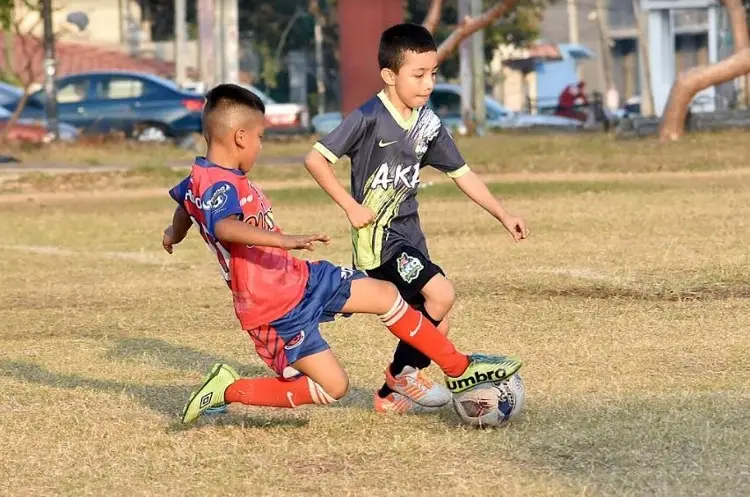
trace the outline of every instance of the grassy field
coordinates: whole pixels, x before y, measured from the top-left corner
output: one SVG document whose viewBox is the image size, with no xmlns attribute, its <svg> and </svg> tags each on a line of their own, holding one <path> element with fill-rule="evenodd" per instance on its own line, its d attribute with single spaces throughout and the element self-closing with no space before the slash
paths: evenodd
<svg viewBox="0 0 750 497">
<path fill-rule="evenodd" d="M 171 258 L 160 250 L 161 234 L 173 207 L 159 189 L 176 179 L 162 171 L 143 170 L 144 180 L 127 193 L 96 191 L 110 182 L 92 174 L 75 181 L 26 178 L 0 196 L 0 419 L 2 495 L 292 495 L 708 496 L 750 495 L 750 284 L 746 273 L 750 228 L 750 170 L 746 169 L 747 148 L 733 135 L 708 135 L 665 148 L 649 142 L 589 145 L 576 138 L 557 138 L 525 153 L 508 141 L 509 153 L 489 156 L 494 140 L 464 142 L 468 156 L 488 158 L 476 161 L 509 207 L 527 219 L 533 233 L 528 243 L 514 245 L 496 222 L 435 176 L 422 192 L 422 218 L 432 254 L 454 281 L 458 295 L 452 337 L 463 350 L 516 353 L 524 357 L 528 403 L 524 416 L 504 429 L 480 431 L 461 426 L 451 409 L 429 416 L 379 416 L 371 411 L 372 397 L 396 340 L 372 318 L 356 317 L 324 326 L 324 333 L 352 377 L 352 393 L 335 407 L 286 411 L 232 406 L 228 414 L 204 419 L 186 429 L 177 420 L 184 400 L 213 362 L 225 361 L 247 375 L 268 375 L 233 316 L 231 298 L 207 249 L 193 232 Z M 345 265 L 350 259 L 346 218 L 297 171 L 286 176 L 261 168 L 258 175 L 268 179 L 277 221 L 289 232 L 325 230 L 335 242 L 313 254 Z"/>
</svg>

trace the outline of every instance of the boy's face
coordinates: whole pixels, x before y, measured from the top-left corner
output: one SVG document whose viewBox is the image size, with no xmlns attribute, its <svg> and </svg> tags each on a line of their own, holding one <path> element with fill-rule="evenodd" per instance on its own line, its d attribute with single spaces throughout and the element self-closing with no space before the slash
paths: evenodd
<svg viewBox="0 0 750 497">
<path fill-rule="evenodd" d="M 416 108 L 424 106 L 427 102 L 434 88 L 438 65 L 437 52 L 433 51 L 422 53 L 407 51 L 404 55 L 404 62 L 397 72 L 386 70 L 391 73 L 386 77 L 386 84 L 392 84 L 395 88 L 396 93 L 403 103 L 410 108 Z M 392 83 L 387 80 L 392 78 Z"/>
<path fill-rule="evenodd" d="M 252 168 L 261 152 L 263 136 L 265 128 L 262 116 L 259 118 L 254 119 L 245 126 L 239 129 L 235 133 L 235 142 L 237 154 L 239 161 L 240 169 L 245 172 L 249 172 Z"/>
</svg>

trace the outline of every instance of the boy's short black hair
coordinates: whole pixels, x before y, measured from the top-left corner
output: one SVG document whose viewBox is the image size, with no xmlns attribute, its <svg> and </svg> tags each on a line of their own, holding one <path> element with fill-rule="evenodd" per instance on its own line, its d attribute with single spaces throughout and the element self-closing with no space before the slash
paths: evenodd
<svg viewBox="0 0 750 497">
<path fill-rule="evenodd" d="M 378 54 L 378 58 L 380 69 L 390 69 L 396 73 L 403 64 L 406 52 L 411 51 L 419 54 L 437 50 L 434 39 L 429 31 L 422 25 L 411 23 L 403 23 L 391 27 L 384 31 L 381 37 Z"/>
<path fill-rule="evenodd" d="M 250 90 L 241 86 L 234 84 L 220 84 L 209 91 L 206 95 L 206 103 L 204 107 L 204 114 L 209 113 L 219 108 L 230 107 L 245 107 L 259 112 L 265 114 L 265 106 L 261 99 Z"/>
<path fill-rule="evenodd" d="M 265 106 L 260 98 L 247 88 L 234 84 L 220 84 L 207 93 L 202 118 L 204 134 L 211 136 L 223 127 L 236 125 L 238 120 L 244 120 L 248 114 L 254 112 L 265 113 Z"/>
</svg>

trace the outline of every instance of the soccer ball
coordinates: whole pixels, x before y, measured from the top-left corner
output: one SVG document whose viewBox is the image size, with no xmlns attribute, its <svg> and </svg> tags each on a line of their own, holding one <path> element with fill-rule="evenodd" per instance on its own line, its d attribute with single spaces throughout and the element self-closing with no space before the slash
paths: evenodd
<svg viewBox="0 0 750 497">
<path fill-rule="evenodd" d="M 505 424 L 522 411 L 525 401 L 525 394 L 524 383 L 520 375 L 516 373 L 508 379 L 496 382 L 482 384 L 464 392 L 454 395 L 453 400 L 454 407 L 461 420 L 470 425 L 480 427 L 498 427 Z"/>
</svg>

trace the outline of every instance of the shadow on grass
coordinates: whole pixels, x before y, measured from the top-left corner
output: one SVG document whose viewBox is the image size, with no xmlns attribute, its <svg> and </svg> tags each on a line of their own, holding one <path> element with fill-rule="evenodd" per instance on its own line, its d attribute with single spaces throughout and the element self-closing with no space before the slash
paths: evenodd
<svg viewBox="0 0 750 497">
<path fill-rule="evenodd" d="M 561 402 L 551 397 L 529 398 L 525 413 L 504 428 L 480 430 L 470 434 L 473 452 L 493 454 L 523 467 L 534 468 L 544 473 L 556 474 L 595 495 L 724 496 L 750 496 L 750 394 L 739 391 L 654 393 L 634 394 L 607 400 L 599 393 Z M 444 409 L 438 416 L 448 425 L 459 427 L 459 419 L 451 409 Z"/>
<path fill-rule="evenodd" d="M 172 344 L 161 339 L 142 338 L 128 338 L 118 339 L 114 347 L 107 353 L 106 358 L 112 360 L 125 360 L 152 364 L 157 361 L 164 366 L 189 372 L 208 372 L 214 363 L 224 363 L 230 365 L 243 377 L 266 377 L 271 376 L 271 370 L 263 366 L 256 366 L 238 363 L 225 357 L 203 352 L 187 347 Z M 333 404 L 334 407 L 357 407 L 365 409 L 372 409 L 374 390 L 365 389 L 350 384 L 349 393 L 340 401 Z"/>
<path fill-rule="evenodd" d="M 172 386 L 146 385 L 88 378 L 79 375 L 57 373 L 32 363 L 17 361 L 0 361 L 0 374 L 22 382 L 73 390 L 81 388 L 105 393 L 130 395 L 138 402 L 152 410 L 175 420 L 170 426 L 171 430 L 185 429 L 178 420 L 185 402 L 191 393 L 198 385 L 178 385 Z M 172 344 L 163 340 L 143 337 L 139 338 L 119 338 L 106 357 L 110 360 L 124 360 L 152 364 L 156 361 L 164 366 L 188 372 L 207 372 L 214 363 L 223 363 L 232 365 L 242 377 L 268 377 L 272 373 L 267 367 L 241 364 L 222 356 L 205 353 L 191 348 Z M 217 414 L 205 417 L 219 425 L 249 427 L 283 426 L 298 427 L 306 424 L 308 420 L 251 416 L 231 413 Z M 348 395 L 339 402 L 335 403 L 333 407 L 356 407 L 364 409 L 372 409 L 372 391 L 352 386 Z"/>
<path fill-rule="evenodd" d="M 184 425 L 177 417 L 168 425 L 167 432 L 176 433 L 194 429 L 199 429 L 204 426 L 223 427 L 231 427 L 247 429 L 282 428 L 301 428 L 309 425 L 309 419 L 301 417 L 285 417 L 279 409 L 275 411 L 281 415 L 272 415 L 267 417 L 254 415 L 251 406 L 240 412 L 235 410 L 234 412 L 211 414 L 205 414 L 194 423 L 190 425 Z"/>
<path fill-rule="evenodd" d="M 716 282 L 678 288 L 663 286 L 639 287 L 630 287 L 598 284 L 590 285 L 584 284 L 553 288 L 525 289 L 529 293 L 543 298 L 556 297 L 571 297 L 575 298 L 615 300 L 619 299 L 632 300 L 674 302 L 695 301 L 707 301 L 750 298 L 750 284 L 739 282 Z"/>
<path fill-rule="evenodd" d="M 143 385 L 107 380 L 93 379 L 73 374 L 65 374 L 49 371 L 38 365 L 27 362 L 0 360 L 0 375 L 12 378 L 19 381 L 46 386 L 73 390 L 82 388 L 100 392 L 130 395 L 143 405 L 159 413 L 169 416 L 178 416 L 181 412 L 184 403 L 191 392 L 191 386 L 165 386 Z"/>
<path fill-rule="evenodd" d="M 157 363 L 167 367 L 188 372 L 207 373 L 215 363 L 224 363 L 233 367 L 242 376 L 266 376 L 270 375 L 270 369 L 262 366 L 246 365 L 222 356 L 204 352 L 188 347 L 173 344 L 160 339 L 144 337 L 119 338 L 105 357 L 110 360 L 123 360 L 131 362 L 147 364 Z"/>
<path fill-rule="evenodd" d="M 615 283 L 598 281 L 578 282 L 565 281 L 558 284 L 519 285 L 515 284 L 507 285 L 500 289 L 493 283 L 475 281 L 461 289 L 463 294 L 488 297 L 502 295 L 506 296 L 515 294 L 524 297 L 540 297 L 546 299 L 555 297 L 604 300 L 618 300 L 671 302 L 709 301 L 750 298 L 750 283 L 736 279 L 730 279 L 710 281 L 698 281 L 681 284 L 681 277 L 674 277 L 672 283 L 648 282 L 619 285 Z"/>
<path fill-rule="evenodd" d="M 530 411 L 525 424 L 513 436 L 524 443 L 527 462 L 542 463 L 558 472 L 579 480 L 589 478 L 598 482 L 602 490 L 621 495 L 750 495 L 750 397 L 746 394 L 719 392 L 693 392 L 689 394 L 635 395 L 614 401 L 606 405 L 590 406 L 583 399 L 576 403 L 541 406 Z"/>
</svg>

